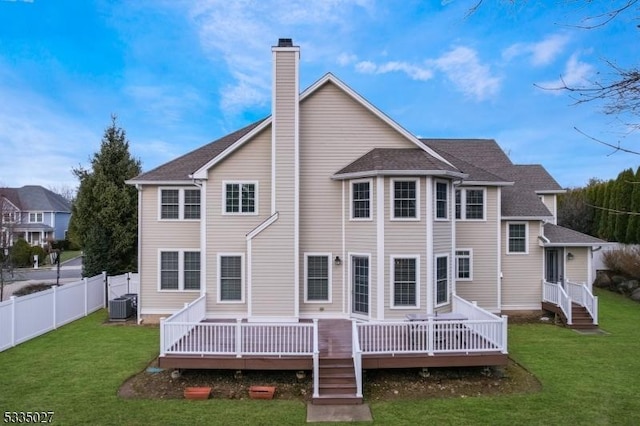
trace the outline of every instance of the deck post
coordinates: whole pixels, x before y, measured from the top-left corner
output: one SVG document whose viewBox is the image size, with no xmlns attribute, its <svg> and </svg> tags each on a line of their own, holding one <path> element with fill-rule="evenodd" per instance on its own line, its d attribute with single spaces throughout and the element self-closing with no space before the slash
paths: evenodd
<svg viewBox="0 0 640 426">
<path fill-rule="evenodd" d="M 427 322 L 427 350 L 429 355 L 432 356 L 434 355 L 435 339 L 434 325 L 432 317 L 428 317 Z"/>
<path fill-rule="evenodd" d="M 166 318 L 161 316 L 160 321 L 160 356 L 164 356 L 166 355 L 165 348 L 165 322 Z"/>
<path fill-rule="evenodd" d="M 241 325 L 242 319 L 238 318 L 236 321 L 235 343 L 235 349 L 237 359 L 242 357 L 241 348 L 242 350 L 242 334 Z"/>
<path fill-rule="evenodd" d="M 594 325 L 598 325 L 598 298 L 599 297 L 595 296 L 593 298 L 594 303 L 593 304 L 593 319 L 592 317 L 593 323 Z"/>
<path fill-rule="evenodd" d="M 508 354 L 508 318 L 505 314 L 501 316 L 502 320 L 502 348 L 501 352 L 504 354 Z"/>
<path fill-rule="evenodd" d="M 313 398 L 319 398 L 319 344 L 318 323 L 318 319 L 313 319 Z"/>
</svg>

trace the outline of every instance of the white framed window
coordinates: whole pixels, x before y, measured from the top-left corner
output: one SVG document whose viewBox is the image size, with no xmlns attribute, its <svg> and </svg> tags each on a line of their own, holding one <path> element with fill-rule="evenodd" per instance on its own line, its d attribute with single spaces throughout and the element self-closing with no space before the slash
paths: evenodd
<svg viewBox="0 0 640 426">
<path fill-rule="evenodd" d="M 200 291 L 200 277 L 201 259 L 199 251 L 182 249 L 178 250 L 172 249 L 163 249 L 159 251 L 159 274 L 158 285 L 160 291 Z"/>
<path fill-rule="evenodd" d="M 29 223 L 42 223 L 43 221 L 43 213 L 41 212 L 30 212 L 29 215 Z"/>
<path fill-rule="evenodd" d="M 420 220 L 419 210 L 420 211 L 419 201 L 420 187 L 418 179 L 391 179 L 391 220 Z"/>
<path fill-rule="evenodd" d="M 351 220 L 371 220 L 371 203 L 372 199 L 371 194 L 372 184 L 372 180 L 367 180 L 351 181 Z"/>
<path fill-rule="evenodd" d="M 390 257 L 391 296 L 392 308 L 419 308 L 419 291 L 420 285 L 419 281 L 420 273 L 420 263 L 418 255 L 395 255 Z"/>
<path fill-rule="evenodd" d="M 449 217 L 449 186 L 447 182 L 443 181 L 435 181 L 435 216 L 436 220 L 447 220 Z"/>
<path fill-rule="evenodd" d="M 254 181 L 225 181 L 223 184 L 223 203 L 223 214 L 230 215 L 254 215 L 258 214 L 258 183 Z"/>
<path fill-rule="evenodd" d="M 316 302 L 331 302 L 331 275 L 332 271 L 331 266 L 331 253 L 305 253 L 304 257 L 305 259 L 304 269 L 305 279 L 305 302 L 313 303 Z"/>
<path fill-rule="evenodd" d="M 449 259 L 448 255 L 437 255 L 435 261 L 435 298 L 436 306 L 445 305 L 449 303 Z"/>
<path fill-rule="evenodd" d="M 460 281 L 473 281 L 473 253 L 472 249 L 456 249 L 455 253 L 456 269 L 456 279 Z"/>
<path fill-rule="evenodd" d="M 218 302 L 226 303 L 242 303 L 244 300 L 244 253 L 230 253 L 228 254 L 218 254 Z"/>
<path fill-rule="evenodd" d="M 456 219 L 471 220 L 485 220 L 486 216 L 486 188 L 464 188 L 462 189 L 457 189 L 455 195 L 455 211 Z"/>
<path fill-rule="evenodd" d="M 199 220 L 201 216 L 201 193 L 199 188 L 159 188 L 159 220 Z"/>
<path fill-rule="evenodd" d="M 525 222 L 507 222 L 507 254 L 528 254 L 528 224 Z"/>
</svg>

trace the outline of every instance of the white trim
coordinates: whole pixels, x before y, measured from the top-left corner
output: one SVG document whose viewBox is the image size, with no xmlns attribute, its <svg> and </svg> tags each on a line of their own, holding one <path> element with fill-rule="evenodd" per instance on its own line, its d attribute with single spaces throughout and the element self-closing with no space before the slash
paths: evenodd
<svg viewBox="0 0 640 426">
<path fill-rule="evenodd" d="M 206 209 L 207 203 L 207 180 L 200 181 L 201 199 L 201 205 L 200 214 L 201 218 L 200 235 L 201 268 L 201 295 L 206 294 L 207 260 L 207 237 L 206 239 L 207 231 Z"/>
<path fill-rule="evenodd" d="M 224 216 L 254 216 L 259 215 L 259 182 L 256 180 L 223 180 L 222 182 L 221 199 L 221 214 Z M 226 186 L 230 184 L 233 185 L 239 185 L 239 212 L 226 212 L 227 207 L 226 204 L 227 199 L 226 194 Z M 242 212 L 242 185 L 250 185 L 254 185 L 254 212 Z"/>
<path fill-rule="evenodd" d="M 458 187 L 457 190 L 460 191 L 460 218 L 454 219 L 459 221 L 478 222 L 487 222 L 487 206 L 488 202 L 487 197 L 488 192 L 486 187 L 476 187 L 470 188 Z M 479 219 L 475 218 L 467 219 L 467 190 L 476 191 L 481 190 L 483 193 L 483 218 Z M 455 192 L 453 202 L 455 207 Z M 455 216 L 455 208 L 454 210 L 454 218 Z"/>
<path fill-rule="evenodd" d="M 463 179 L 469 175 L 463 173 L 445 170 L 431 170 L 425 169 L 423 170 L 369 170 L 347 173 L 337 173 L 331 176 L 331 179 L 336 180 L 356 179 L 371 178 L 379 176 L 407 176 L 411 177 L 420 176 L 438 176 L 458 178 Z"/>
<path fill-rule="evenodd" d="M 420 191 L 420 178 L 390 178 L 390 193 L 389 195 L 390 199 L 389 210 L 390 221 L 405 221 L 416 222 L 421 220 L 420 200 L 421 196 Z M 415 182 L 415 207 L 416 217 L 395 217 L 395 182 Z"/>
<path fill-rule="evenodd" d="M 378 176 L 376 180 L 375 202 L 376 210 L 376 284 L 376 316 L 378 320 L 384 320 L 385 314 L 385 233 L 384 194 L 385 186 L 384 177 Z"/>
<path fill-rule="evenodd" d="M 361 221 L 372 221 L 373 219 L 372 209 L 373 203 L 373 178 L 368 178 L 366 179 L 357 179 L 349 181 L 349 212 L 350 210 L 349 220 L 354 222 Z M 369 217 L 362 217 L 354 218 L 354 201 L 353 185 L 362 183 L 369 183 Z"/>
<path fill-rule="evenodd" d="M 473 281 L 473 248 L 455 248 L 454 251 L 454 273 L 455 271 L 454 277 L 455 281 L 465 282 L 469 282 Z M 465 251 L 469 252 L 468 256 L 459 256 L 462 257 L 469 257 L 469 272 L 470 278 L 459 278 L 458 257 L 459 259 L 458 252 L 460 251 Z"/>
<path fill-rule="evenodd" d="M 428 314 L 433 314 L 434 310 L 434 291 L 435 287 L 434 274 L 432 273 L 434 264 L 433 260 L 434 246 L 434 212 L 432 208 L 427 208 L 426 211 L 425 229 L 426 235 L 426 246 L 425 250 L 426 254 L 426 281 L 425 285 L 426 299 L 426 308 Z M 425 188 L 425 199 L 428 200 L 432 199 L 433 186 L 432 177 L 427 177 Z M 455 227 L 455 222 L 453 222 L 451 227 Z"/>
<path fill-rule="evenodd" d="M 348 255 L 349 281 L 349 316 L 353 318 L 369 320 L 371 317 L 371 273 L 372 269 L 371 260 L 371 253 L 349 252 Z M 354 289 L 353 276 L 352 265 L 354 257 L 366 257 L 368 260 L 368 299 L 367 303 L 368 307 L 368 311 L 367 315 L 356 313 L 353 312 L 353 295 Z"/>
<path fill-rule="evenodd" d="M 332 74 L 328 73 L 304 90 L 300 97 L 301 101 L 309 96 L 318 89 L 328 82 L 332 83 L 341 89 L 355 100 L 380 119 L 389 125 L 407 139 L 423 150 L 442 162 L 455 168 L 452 164 L 434 150 L 427 146 L 405 129 L 361 96 Z"/>
<path fill-rule="evenodd" d="M 203 205 L 202 201 L 203 197 L 202 189 L 200 188 L 192 182 L 192 184 L 188 186 L 161 186 L 157 188 L 157 220 L 164 222 L 195 222 L 200 221 L 203 215 Z M 162 218 L 162 192 L 167 190 L 178 191 L 178 218 Z M 185 190 L 195 190 L 200 191 L 200 218 L 196 219 L 190 218 L 184 218 L 185 202 Z"/>
<path fill-rule="evenodd" d="M 299 322 L 298 317 L 276 316 L 250 316 L 246 319 L 248 323 L 295 323 Z"/>
<path fill-rule="evenodd" d="M 137 270 L 140 271 L 142 270 L 142 260 L 143 256 L 139 255 L 142 253 L 143 233 L 143 216 L 142 212 L 143 200 L 143 191 L 141 186 L 135 185 L 137 192 L 137 206 L 138 210 L 137 219 L 138 226 L 137 245 L 137 253 L 139 254 L 137 257 Z M 141 324 L 141 315 L 143 299 L 142 297 L 142 291 L 139 290 L 138 299 L 137 320 L 137 324 Z M 203 287 L 201 281 L 201 288 Z M 142 286 L 142 283 L 139 284 Z"/>
<path fill-rule="evenodd" d="M 323 304 L 332 303 L 332 286 L 333 264 L 333 254 L 326 252 L 305 252 L 304 255 L 304 302 L 311 304 Z M 327 272 L 328 276 L 327 281 L 327 294 L 328 298 L 324 300 L 308 300 L 308 257 L 327 257 Z"/>
<path fill-rule="evenodd" d="M 295 62 L 295 70 L 294 113 L 294 275 L 293 279 L 294 283 L 294 316 L 298 318 L 300 311 L 300 296 L 300 237 L 299 233 L 300 213 L 300 158 L 299 135 L 299 74 L 300 49 L 298 46 L 287 49 L 294 52 Z"/>
<path fill-rule="evenodd" d="M 502 231 L 501 208 L 502 200 L 501 196 L 502 188 L 497 188 L 496 199 L 496 237 L 497 245 L 496 243 L 497 254 L 496 252 L 497 257 L 496 284 L 497 290 L 496 288 L 497 299 L 496 301 L 498 308 L 501 308 L 502 302 Z"/>
<path fill-rule="evenodd" d="M 159 248 L 157 251 L 157 283 L 156 290 L 160 293 L 190 293 L 201 292 L 203 287 L 205 284 L 202 280 L 202 272 L 200 275 L 200 289 L 184 289 L 184 252 L 195 252 L 200 253 L 200 268 L 202 271 L 203 258 L 202 253 L 199 248 Z M 162 253 L 178 253 L 178 289 L 161 289 L 161 279 L 162 265 L 161 261 Z"/>
<path fill-rule="evenodd" d="M 450 182 L 446 180 L 440 179 L 433 179 L 433 187 L 434 185 L 433 194 L 433 202 L 434 216 L 434 220 L 440 222 L 446 222 L 450 221 L 450 209 L 449 207 L 451 203 L 450 196 L 450 192 L 449 190 L 450 186 Z M 447 197 L 446 201 L 445 212 L 445 218 L 439 218 L 437 212 L 437 202 L 438 204 L 437 195 L 437 184 L 446 184 L 446 189 L 445 193 Z"/>
<path fill-rule="evenodd" d="M 501 219 L 503 221 L 534 221 L 551 222 L 553 221 L 553 217 L 549 216 L 502 216 Z"/>
<path fill-rule="evenodd" d="M 506 240 L 505 238 L 506 247 L 505 245 L 507 255 L 525 255 L 529 254 L 529 223 L 524 221 L 507 221 L 506 224 Z M 525 251 L 523 252 L 518 251 L 514 252 L 510 251 L 509 240 L 510 242 L 510 225 L 525 225 Z"/>
<path fill-rule="evenodd" d="M 222 304 L 243 304 L 245 301 L 245 285 L 246 281 L 245 260 L 245 253 L 239 252 L 227 252 L 223 253 L 217 253 L 217 271 L 216 284 L 217 290 L 216 295 L 217 299 L 217 303 Z M 221 257 L 241 257 L 241 300 L 229 300 L 229 301 L 221 299 Z"/>
<path fill-rule="evenodd" d="M 434 304 L 436 308 L 450 304 L 451 298 L 451 268 L 450 257 L 449 253 L 437 253 L 434 258 L 434 267 L 433 271 L 434 283 Z M 437 285 L 438 281 L 437 274 L 437 260 L 440 258 L 447 258 L 447 282 L 446 301 L 444 302 L 438 303 L 437 294 Z"/>
<path fill-rule="evenodd" d="M 346 255 L 346 204 L 348 201 L 346 198 L 346 181 L 342 181 L 341 192 L 342 201 L 341 238 L 341 242 L 342 270 L 342 313 L 348 317 L 350 314 L 350 310 L 348 296 L 348 287 L 347 276 L 349 267 L 347 263 L 349 260 Z"/>
<path fill-rule="evenodd" d="M 420 254 L 393 254 L 389 256 L 390 265 L 389 268 L 389 285 L 390 287 L 389 292 L 390 296 L 389 305 L 390 309 L 395 310 L 418 309 L 420 308 L 420 300 L 421 294 L 420 289 L 421 285 L 420 276 L 421 278 L 420 265 Z M 395 259 L 415 259 L 415 291 L 416 305 L 395 305 Z"/>
</svg>

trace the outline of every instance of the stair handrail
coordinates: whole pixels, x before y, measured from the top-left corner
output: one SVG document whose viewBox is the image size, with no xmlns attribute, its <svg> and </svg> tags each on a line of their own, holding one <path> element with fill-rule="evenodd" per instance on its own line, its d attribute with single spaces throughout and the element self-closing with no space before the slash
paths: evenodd
<svg viewBox="0 0 640 426">
<path fill-rule="evenodd" d="M 567 280 L 566 283 L 571 290 L 572 295 L 574 295 L 574 301 L 585 308 L 592 318 L 594 326 L 598 324 L 598 300 L 597 296 L 594 296 L 585 282 L 578 283 Z"/>
<path fill-rule="evenodd" d="M 354 364 L 354 368 L 356 381 L 356 397 L 361 398 L 363 397 L 362 390 L 362 351 L 360 346 L 358 330 L 356 320 L 352 320 L 352 355 Z"/>
</svg>

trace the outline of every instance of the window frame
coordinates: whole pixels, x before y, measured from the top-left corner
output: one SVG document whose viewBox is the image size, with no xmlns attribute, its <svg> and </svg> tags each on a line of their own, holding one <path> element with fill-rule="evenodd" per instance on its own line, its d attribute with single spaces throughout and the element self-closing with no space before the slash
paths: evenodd
<svg viewBox="0 0 640 426">
<path fill-rule="evenodd" d="M 158 292 L 200 292 L 202 287 L 202 282 L 200 274 L 202 270 L 202 255 L 199 248 L 163 248 L 158 250 L 158 258 L 157 271 L 158 269 L 157 288 Z M 162 288 L 162 253 L 178 253 L 178 288 Z M 199 276 L 199 288 L 185 288 L 185 253 L 200 253 Z"/>
<path fill-rule="evenodd" d="M 373 219 L 372 209 L 373 203 L 373 179 L 359 179 L 350 181 L 350 221 L 372 221 Z M 355 210 L 354 206 L 356 201 L 354 197 L 354 185 L 363 183 L 367 183 L 369 187 L 369 196 L 368 201 L 369 205 L 367 217 L 355 217 L 354 214 Z M 362 199 L 357 201 L 363 201 Z"/>
<path fill-rule="evenodd" d="M 254 216 L 259 214 L 259 185 L 258 181 L 252 180 L 226 180 L 222 182 L 222 187 L 221 196 L 222 200 L 221 204 L 222 208 L 222 215 L 229 216 Z M 227 185 L 239 185 L 239 200 L 238 198 L 239 206 L 239 212 L 227 212 Z M 242 185 L 254 185 L 254 211 L 242 212 Z"/>
<path fill-rule="evenodd" d="M 487 220 L 487 187 L 470 187 L 468 188 L 457 188 L 454 195 L 455 211 L 455 220 L 462 221 L 481 222 Z M 467 191 L 482 191 L 483 202 L 482 205 L 482 218 L 468 218 L 467 199 Z"/>
<path fill-rule="evenodd" d="M 28 215 L 29 221 L 29 223 L 44 223 L 44 212 L 29 212 L 29 217 Z M 35 220 L 32 220 L 32 215 L 33 215 Z M 38 220 L 38 217 L 40 217 L 40 220 Z"/>
<path fill-rule="evenodd" d="M 304 303 L 332 303 L 332 273 L 333 257 L 332 253 L 320 252 L 304 252 Z M 326 257 L 327 261 L 327 299 L 309 299 L 309 257 Z"/>
<path fill-rule="evenodd" d="M 195 187 L 170 187 L 164 186 L 158 188 L 158 221 L 162 221 L 173 222 L 177 221 L 196 222 L 201 220 L 202 214 L 202 192 L 201 188 Z M 163 218 L 162 215 L 163 199 L 162 201 L 163 191 L 178 191 L 178 218 Z M 198 191 L 200 194 L 200 214 L 198 218 L 185 218 L 186 191 Z M 192 206 L 196 204 L 188 204 Z"/>
<path fill-rule="evenodd" d="M 529 226 L 528 222 L 518 221 L 511 221 L 506 223 L 506 253 L 509 255 L 527 255 L 529 252 Z M 512 251 L 511 249 L 510 242 L 512 241 L 511 232 L 511 225 L 524 225 L 524 251 Z"/>
<path fill-rule="evenodd" d="M 420 308 L 420 256 L 415 254 L 399 254 L 397 255 L 390 255 L 389 279 L 390 287 L 390 309 L 416 309 Z M 395 265 L 396 260 L 405 260 L 410 259 L 415 261 L 414 291 L 415 293 L 415 304 L 411 305 L 407 304 L 396 304 L 395 295 L 396 294 Z"/>
<path fill-rule="evenodd" d="M 245 300 L 246 273 L 245 268 L 245 254 L 241 252 L 231 252 L 227 253 L 217 253 L 217 276 L 216 280 L 217 286 L 217 303 L 224 304 L 243 304 Z M 241 296 L 239 300 L 222 300 L 222 287 L 221 283 L 222 277 L 221 268 L 222 258 L 224 257 L 240 257 L 241 270 L 240 285 L 240 292 Z"/>
<path fill-rule="evenodd" d="M 450 303 L 450 291 L 451 287 L 450 278 L 450 271 L 449 254 L 439 254 L 435 256 L 434 263 L 434 306 L 439 307 L 447 305 Z M 446 297 L 444 301 L 438 301 L 438 291 L 439 283 L 444 280 L 446 286 L 445 290 L 446 294 Z M 439 277 L 439 272 L 438 261 L 441 259 L 445 259 L 446 263 L 445 271 L 447 275 L 443 278 Z"/>
<path fill-rule="evenodd" d="M 450 211 L 449 213 L 450 207 L 449 199 L 450 197 L 450 189 L 449 182 L 444 180 L 436 179 L 434 182 L 434 219 L 437 221 L 449 221 Z M 438 198 L 438 185 L 445 185 L 445 197 L 444 201 Z M 440 218 L 438 207 L 440 202 L 444 202 L 444 216 Z"/>
<path fill-rule="evenodd" d="M 420 178 L 393 178 L 389 181 L 391 182 L 389 192 L 390 199 L 389 212 L 391 221 L 421 221 L 420 200 Z M 413 182 L 415 185 L 415 217 L 396 217 L 395 212 L 395 203 L 396 199 L 395 194 L 395 184 L 398 182 Z"/>
<path fill-rule="evenodd" d="M 457 248 L 454 250 L 455 254 L 455 279 L 458 281 L 473 281 L 473 248 Z M 463 258 L 468 259 L 469 265 L 469 277 L 460 277 L 460 273 L 459 260 Z M 465 252 L 468 254 L 459 254 L 459 252 Z"/>
</svg>

